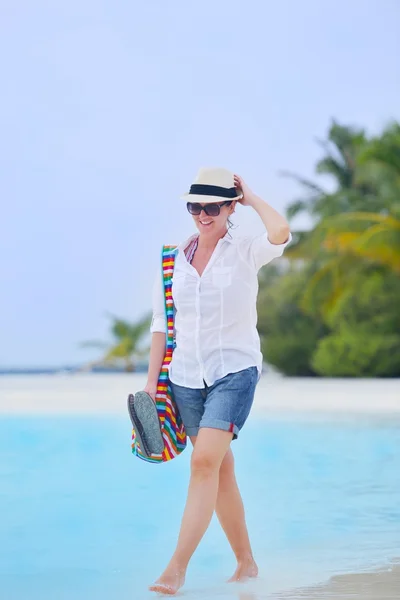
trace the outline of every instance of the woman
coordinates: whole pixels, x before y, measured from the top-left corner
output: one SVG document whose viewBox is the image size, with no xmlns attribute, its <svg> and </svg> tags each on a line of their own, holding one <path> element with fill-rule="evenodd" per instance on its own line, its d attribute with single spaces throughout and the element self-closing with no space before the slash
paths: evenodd
<svg viewBox="0 0 400 600">
<path fill-rule="evenodd" d="M 285 219 L 264 201 L 253 193 L 242 178 L 224 169 L 201 169 L 195 182 L 185 196 L 187 207 L 199 232 L 179 246 L 175 262 L 172 291 L 176 313 L 175 322 L 176 344 L 170 368 L 170 379 L 174 397 L 187 432 L 194 446 L 191 461 L 191 478 L 177 546 L 165 571 L 150 590 L 173 595 L 184 585 L 185 573 L 190 559 L 207 529 L 215 510 L 237 560 L 237 568 L 230 582 L 258 576 L 258 569 L 253 556 L 245 521 L 244 509 L 234 472 L 234 460 L 230 446 L 232 439 L 236 439 L 249 414 L 262 365 L 262 358 L 256 324 L 257 272 L 261 267 L 282 254 L 285 246 L 290 240 L 289 226 Z M 165 349 L 165 330 L 164 302 L 159 275 L 154 289 L 151 351 L 146 392 L 155 398 L 158 377 Z M 237 237 L 229 234 L 230 217 L 235 210 L 236 202 L 253 208 L 263 221 L 267 232 L 257 237 Z"/>
</svg>

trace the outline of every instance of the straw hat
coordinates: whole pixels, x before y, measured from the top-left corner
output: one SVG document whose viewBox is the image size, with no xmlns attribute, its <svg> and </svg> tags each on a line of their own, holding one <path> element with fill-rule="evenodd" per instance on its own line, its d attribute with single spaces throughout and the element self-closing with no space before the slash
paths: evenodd
<svg viewBox="0 0 400 600">
<path fill-rule="evenodd" d="M 235 201 L 241 199 L 243 195 L 238 193 L 238 191 L 235 187 L 233 173 L 226 169 L 222 168 L 201 168 L 198 173 L 194 182 L 191 186 L 189 192 L 184 194 L 181 198 L 189 202 L 198 202 L 202 204 L 221 202 L 230 200 Z"/>
</svg>

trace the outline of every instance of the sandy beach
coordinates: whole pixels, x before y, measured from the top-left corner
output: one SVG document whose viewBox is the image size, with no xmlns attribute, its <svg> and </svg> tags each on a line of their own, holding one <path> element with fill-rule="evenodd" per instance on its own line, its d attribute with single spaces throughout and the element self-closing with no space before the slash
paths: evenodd
<svg viewBox="0 0 400 600">
<path fill-rule="evenodd" d="M 88 414 L 92 413 L 121 414 L 126 412 L 126 399 L 129 393 L 143 389 L 146 379 L 144 374 L 93 375 L 89 374 L 60 374 L 49 376 L 26 376 L 22 377 L 4 376 L 0 378 L 0 414 Z M 286 378 L 274 375 L 263 375 L 258 385 L 252 414 L 307 413 L 317 415 L 323 413 L 339 414 L 348 413 L 381 414 L 395 413 L 400 415 L 400 380 L 377 380 Z"/>
<path fill-rule="evenodd" d="M 339 575 L 334 577 L 325 585 L 321 585 L 311 588 L 293 591 L 283 596 L 282 595 L 276 596 L 276 600 L 313 600 L 329 598 L 331 600 L 398 600 L 400 597 L 400 564 L 387 569 L 370 573 L 366 573 Z"/>
</svg>

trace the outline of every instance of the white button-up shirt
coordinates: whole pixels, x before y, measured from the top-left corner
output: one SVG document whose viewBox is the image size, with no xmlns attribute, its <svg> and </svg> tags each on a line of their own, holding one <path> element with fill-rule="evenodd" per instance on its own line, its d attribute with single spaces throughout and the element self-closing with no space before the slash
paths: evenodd
<svg viewBox="0 0 400 600">
<path fill-rule="evenodd" d="M 256 328 L 257 320 L 256 303 L 258 291 L 258 270 L 273 259 L 280 256 L 291 238 L 285 244 L 275 245 L 269 241 L 266 233 L 256 237 L 234 237 L 229 232 L 218 243 L 202 275 L 187 261 L 184 250 L 195 235 L 178 246 L 173 277 L 172 292 L 175 308 L 175 325 L 176 345 L 170 367 L 170 379 L 175 384 L 191 388 L 204 388 L 204 382 L 210 387 L 217 379 L 255 365 L 261 373 L 262 361 L 259 336 Z M 156 277 L 153 293 L 153 316 L 151 332 L 166 332 L 166 324 L 161 274 Z"/>
</svg>

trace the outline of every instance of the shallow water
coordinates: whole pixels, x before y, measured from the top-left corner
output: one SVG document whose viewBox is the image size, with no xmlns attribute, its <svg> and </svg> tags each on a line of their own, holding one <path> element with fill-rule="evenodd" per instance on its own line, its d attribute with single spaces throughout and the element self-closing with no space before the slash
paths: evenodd
<svg viewBox="0 0 400 600">
<path fill-rule="evenodd" d="M 130 425 L 127 417 L 117 415 L 91 416 L 16 416 L 0 416 L 0 568 L 1 598 L 8 600 L 33 600 L 94 599 L 145 600 L 151 597 L 146 588 L 161 572 L 174 545 L 184 504 L 189 472 L 189 450 L 176 460 L 164 465 L 149 465 L 130 455 Z M 400 554 L 400 424 L 398 416 L 303 415 L 268 418 L 255 411 L 234 447 L 238 477 L 247 510 L 247 519 L 260 572 L 260 580 L 243 585 L 229 585 L 223 582 L 234 570 L 234 559 L 217 522 L 213 521 L 190 566 L 184 596 L 193 600 L 204 599 L 255 600 L 280 597 L 282 591 L 326 580 L 335 573 L 357 571 L 383 565 Z M 66 385 L 74 385 L 78 394 L 79 380 L 53 380 L 49 384 L 55 403 L 65 397 Z M 20 384 L 7 382 L 7 388 L 18 398 Z M 93 380 L 93 393 L 99 394 L 100 380 Z M 91 388 L 91 379 L 86 380 L 83 395 Z"/>
</svg>

